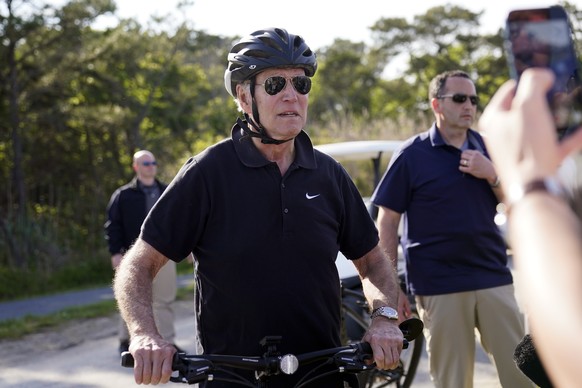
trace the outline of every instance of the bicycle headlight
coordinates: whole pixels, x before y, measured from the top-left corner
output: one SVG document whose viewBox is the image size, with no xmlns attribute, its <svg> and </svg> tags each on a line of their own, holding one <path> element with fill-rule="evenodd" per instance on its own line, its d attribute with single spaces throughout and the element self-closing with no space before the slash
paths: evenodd
<svg viewBox="0 0 582 388">
<path fill-rule="evenodd" d="M 299 364 L 297 357 L 291 354 L 287 354 L 287 355 L 282 356 L 279 363 L 280 367 L 280 370 L 285 374 L 289 375 L 293 374 L 297 371 Z"/>
</svg>

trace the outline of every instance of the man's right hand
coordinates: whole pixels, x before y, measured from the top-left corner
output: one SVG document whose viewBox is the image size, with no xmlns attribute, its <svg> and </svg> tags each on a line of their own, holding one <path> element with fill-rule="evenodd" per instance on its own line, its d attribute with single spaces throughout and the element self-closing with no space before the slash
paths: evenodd
<svg viewBox="0 0 582 388">
<path fill-rule="evenodd" d="M 164 340 L 160 337 L 154 338 L 147 336 L 134 336 L 131 341 L 129 349 L 134 359 L 134 376 L 136 384 L 152 384 L 154 385 L 167 383 L 171 377 L 173 356 L 176 350 L 173 344 Z"/>
</svg>

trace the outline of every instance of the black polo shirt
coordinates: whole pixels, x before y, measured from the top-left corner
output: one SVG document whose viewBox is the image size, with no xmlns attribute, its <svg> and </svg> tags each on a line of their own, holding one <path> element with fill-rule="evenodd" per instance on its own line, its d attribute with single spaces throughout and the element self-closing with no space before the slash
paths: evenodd
<svg viewBox="0 0 582 388">
<path fill-rule="evenodd" d="M 239 126 L 234 125 L 231 138 L 220 142 L 187 161 L 152 210 L 142 228 L 142 238 L 171 260 L 179 261 L 193 251 L 198 264 L 198 274 L 201 342 L 206 353 L 261 355 L 262 350 L 258 343 L 266 335 L 282 335 L 281 352 L 299 353 L 340 345 L 340 300 L 339 279 L 335 264 L 339 249 L 350 259 L 360 258 L 378 244 L 378 234 L 358 191 L 342 166 L 328 156 L 314 149 L 306 133 L 301 132 L 295 140 L 296 158 L 285 175 L 281 176 L 277 165 L 263 157 L 248 136 L 244 137 Z"/>
</svg>

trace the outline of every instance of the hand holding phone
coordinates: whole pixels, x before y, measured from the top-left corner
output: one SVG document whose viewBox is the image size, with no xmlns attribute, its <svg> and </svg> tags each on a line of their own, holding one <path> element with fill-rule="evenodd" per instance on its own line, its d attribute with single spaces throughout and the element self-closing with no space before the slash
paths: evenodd
<svg viewBox="0 0 582 388">
<path fill-rule="evenodd" d="M 517 10 L 510 12 L 506 21 L 505 38 L 505 45 L 511 76 L 518 81 L 525 68 L 540 67 L 551 69 L 555 77 L 554 85 L 548 93 L 548 102 L 554 117 L 555 126 L 561 139 L 570 134 L 582 125 L 582 83 L 580 79 L 580 65 L 572 37 L 572 31 L 566 11 L 560 6 L 553 6 L 548 8 Z"/>
</svg>

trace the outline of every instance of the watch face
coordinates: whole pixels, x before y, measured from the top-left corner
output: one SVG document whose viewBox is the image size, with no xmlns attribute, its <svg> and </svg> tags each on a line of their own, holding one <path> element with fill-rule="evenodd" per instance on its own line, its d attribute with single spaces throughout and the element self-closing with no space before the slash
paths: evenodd
<svg viewBox="0 0 582 388">
<path fill-rule="evenodd" d="M 374 317 L 382 316 L 392 320 L 398 320 L 398 312 L 394 309 L 390 307 L 385 306 L 377 309 L 373 312 L 371 318 L 376 318 Z"/>
</svg>

